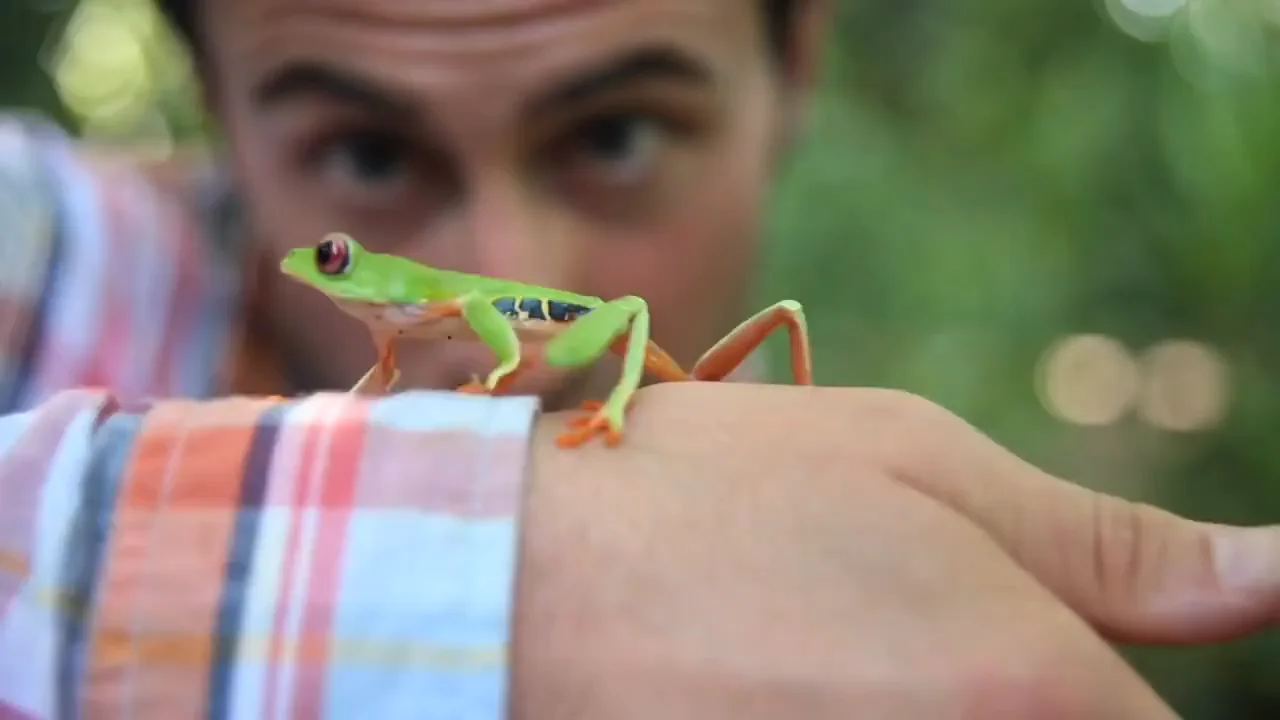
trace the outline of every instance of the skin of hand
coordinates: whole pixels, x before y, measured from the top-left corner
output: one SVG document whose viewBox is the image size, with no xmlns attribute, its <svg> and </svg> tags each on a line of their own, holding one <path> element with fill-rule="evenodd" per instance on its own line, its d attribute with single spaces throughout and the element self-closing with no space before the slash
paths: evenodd
<svg viewBox="0 0 1280 720">
<path fill-rule="evenodd" d="M 512 718 L 850 718 L 1151 720 L 1176 716 L 1107 643 L 1204 643 L 1241 636 L 1280 621 L 1280 528 L 1236 528 L 1195 522 L 1056 479 L 1013 456 L 958 418 L 915 396 L 883 390 L 696 383 L 643 388 L 633 411 L 627 443 L 616 449 L 558 450 L 552 443 L 567 416 L 552 412 L 539 420 L 524 521 L 512 653 Z"/>
</svg>

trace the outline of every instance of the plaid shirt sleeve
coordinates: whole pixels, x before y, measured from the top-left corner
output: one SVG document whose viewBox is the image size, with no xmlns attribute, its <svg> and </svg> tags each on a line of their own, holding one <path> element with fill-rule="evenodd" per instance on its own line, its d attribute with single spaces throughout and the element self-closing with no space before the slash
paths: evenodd
<svg viewBox="0 0 1280 720">
<path fill-rule="evenodd" d="M 0 116 L 0 247 L 5 248 L 5 261 L 0 263 L 0 408 L 13 408 L 19 404 L 18 397 L 24 392 L 44 297 L 55 255 L 55 204 L 50 182 L 26 122 L 16 117 Z"/>
<path fill-rule="evenodd" d="M 91 157 L 58 127 L 35 117 L 0 113 L 0 245 L 6 252 L 0 266 L 0 413 L 34 406 L 65 387 L 103 386 L 125 400 L 157 396 L 203 397 L 213 393 L 219 382 L 240 294 L 240 261 L 234 249 L 211 242 L 197 212 L 166 193 L 130 165 Z"/>
<path fill-rule="evenodd" d="M 289 401 L 237 398 L 209 401 L 170 400 L 124 411 L 108 393 L 64 390 L 26 413 L 0 417 L 0 719 L 123 718 L 383 718 L 496 720 L 506 714 L 506 663 L 522 482 L 536 397 L 487 398 L 443 392 L 411 392 L 380 398 L 328 393 Z"/>
</svg>

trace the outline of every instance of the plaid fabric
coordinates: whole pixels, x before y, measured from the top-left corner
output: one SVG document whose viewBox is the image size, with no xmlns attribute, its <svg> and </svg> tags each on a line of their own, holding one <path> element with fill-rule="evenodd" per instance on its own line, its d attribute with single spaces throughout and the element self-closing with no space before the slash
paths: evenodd
<svg viewBox="0 0 1280 720">
<path fill-rule="evenodd" d="M 239 399 L 143 403 L 150 397 L 206 397 L 226 392 L 237 339 L 242 260 L 197 213 L 125 167 L 88 159 L 60 130 L 37 119 L 0 115 L 0 413 L 32 408 L 0 418 L 0 720 L 71 718 L 308 718 L 347 717 L 488 719 L 502 717 L 519 491 L 535 399 L 410 392 L 381 400 L 331 394 L 288 402 Z"/>
<path fill-rule="evenodd" d="M 520 491 L 536 398 L 483 398 L 443 392 L 415 392 L 377 399 L 330 393 L 290 402 L 237 398 L 205 402 L 168 401 L 125 412 L 104 392 L 66 391 L 28 412 L 0 417 L 0 719 L 105 718 L 392 718 L 472 720 L 503 717 L 506 688 L 505 667 Z"/>
<path fill-rule="evenodd" d="M 204 241 L 202 219 L 128 168 L 86 158 L 60 130 L 37 119 L 0 115 L 0 229 L 5 256 L 0 265 L 0 410 L 31 407 L 64 387 L 107 387 L 127 401 L 152 396 L 208 396 L 220 390 L 232 324 L 238 309 L 240 260 L 220 245 Z"/>
</svg>

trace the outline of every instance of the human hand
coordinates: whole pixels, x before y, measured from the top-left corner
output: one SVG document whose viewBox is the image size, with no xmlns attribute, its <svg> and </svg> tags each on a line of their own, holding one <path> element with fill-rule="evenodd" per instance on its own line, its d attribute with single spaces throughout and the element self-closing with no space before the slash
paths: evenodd
<svg viewBox="0 0 1280 720">
<path fill-rule="evenodd" d="M 552 446 L 565 418 L 548 414 L 540 422 L 526 510 L 513 645 L 513 718 L 973 718 L 1156 719 L 1175 715 L 1104 641 L 1208 642 L 1251 632 L 1280 619 L 1280 530 L 1202 525 L 1055 479 L 1009 454 L 954 416 L 916 397 L 882 390 L 683 383 L 643 389 L 621 448 L 562 451 Z"/>
</svg>

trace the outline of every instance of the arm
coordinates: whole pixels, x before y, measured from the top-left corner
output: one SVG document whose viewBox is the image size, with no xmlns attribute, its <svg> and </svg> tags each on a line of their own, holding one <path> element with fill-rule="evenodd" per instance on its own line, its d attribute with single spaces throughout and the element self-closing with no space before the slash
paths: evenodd
<svg viewBox="0 0 1280 720">
<path fill-rule="evenodd" d="M 987 719 L 1031 717 L 1161 719 L 1173 716 L 1102 639 L 1200 644 L 1274 627 L 1280 606 L 1280 529 L 1204 525 L 1085 490 L 1030 468 L 940 409 L 899 392 L 675 382 L 642 391 L 631 442 L 614 452 L 562 452 L 553 445 L 563 419 L 545 415 L 529 437 L 530 400 L 417 393 L 376 400 L 329 395 L 284 405 L 237 399 L 205 403 L 167 403 L 145 412 L 119 413 L 100 395 L 66 392 L 30 413 L 0 419 L 0 717 L 61 718 L 52 698 L 74 697 L 101 716 L 261 718 L 268 694 L 285 705 L 276 717 L 317 706 L 312 716 L 499 718 L 510 665 L 510 707 L 514 718 L 700 717 L 917 718 L 957 712 Z M 533 455 L 520 512 L 520 571 L 510 609 L 516 494 L 528 435 Z M 245 527 L 252 529 L 249 562 L 227 562 Z M 512 610 L 510 661 L 502 648 Z M 441 417 L 459 429 L 422 428 Z"/>
<path fill-rule="evenodd" d="M 506 692 L 506 653 L 520 496 L 535 398 L 472 398 L 444 393 L 411 393 L 378 400 L 334 393 L 286 403 L 239 398 L 208 402 L 166 402 L 126 413 L 102 393 L 76 391 L 59 394 L 33 411 L 0 420 L 0 716 L 63 717 L 65 698 L 84 716 L 256 718 L 274 716 L 496 719 L 503 715 Z"/>
</svg>

